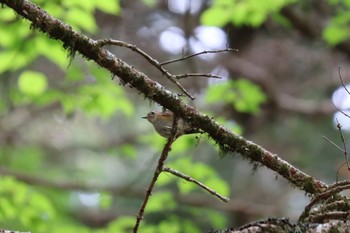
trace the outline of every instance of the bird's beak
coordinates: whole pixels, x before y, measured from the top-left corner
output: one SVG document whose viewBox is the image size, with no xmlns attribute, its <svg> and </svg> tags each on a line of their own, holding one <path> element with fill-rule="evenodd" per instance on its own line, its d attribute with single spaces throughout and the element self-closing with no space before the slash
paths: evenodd
<svg viewBox="0 0 350 233">
<path fill-rule="evenodd" d="M 140 118 L 147 119 L 147 116 L 145 116 L 143 117 Z"/>
</svg>

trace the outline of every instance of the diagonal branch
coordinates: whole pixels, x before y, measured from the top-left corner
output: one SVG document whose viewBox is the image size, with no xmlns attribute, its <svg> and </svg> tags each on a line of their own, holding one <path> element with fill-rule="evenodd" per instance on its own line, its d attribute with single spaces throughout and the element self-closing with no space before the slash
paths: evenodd
<svg viewBox="0 0 350 233">
<path fill-rule="evenodd" d="M 175 94 L 171 92 L 161 85 L 126 63 L 107 50 L 100 47 L 96 41 L 86 36 L 75 31 L 68 25 L 51 16 L 34 4 L 27 0 L 0 0 L 0 2 L 15 10 L 18 14 L 32 22 L 32 26 L 47 34 L 50 38 L 62 41 L 63 47 L 69 50 L 70 54 L 74 55 L 76 51 L 89 60 L 93 60 L 102 67 L 108 70 L 114 75 L 119 77 L 123 85 L 127 84 L 135 88 L 146 96 L 145 97 L 158 103 L 165 108 L 170 110 L 176 115 L 189 122 L 192 126 L 200 129 L 206 132 L 220 147 L 223 152 L 237 152 L 254 162 L 265 166 L 279 174 L 300 189 L 308 193 L 313 194 L 318 193 L 325 189 L 327 185 L 320 181 L 296 168 L 276 155 L 256 144 L 247 140 L 231 131 L 218 123 L 212 118 L 203 114 L 193 107 L 185 103 Z"/>
<path fill-rule="evenodd" d="M 164 167 L 163 170 L 164 171 L 172 174 L 183 179 L 193 183 L 197 185 L 205 190 L 214 196 L 215 196 L 224 202 L 228 202 L 229 200 L 229 198 L 225 197 L 218 193 L 214 190 L 208 187 L 202 183 L 193 178 L 178 171 L 174 169 L 168 167 Z"/>
<path fill-rule="evenodd" d="M 132 232 L 137 233 L 138 229 L 142 219 L 143 219 L 145 209 L 147 205 L 149 199 L 152 194 L 153 189 L 157 180 L 159 176 L 163 170 L 164 164 L 167 158 L 170 151 L 171 151 L 171 147 L 173 143 L 176 139 L 177 126 L 178 118 L 174 115 L 173 122 L 170 136 L 167 140 L 167 142 L 164 146 L 156 168 L 154 172 L 153 177 L 146 191 L 146 194 L 143 202 L 141 206 L 138 214 L 136 217 L 136 222 Z"/>
<path fill-rule="evenodd" d="M 207 51 L 207 50 L 197 53 L 184 56 L 180 58 L 167 61 L 160 63 L 161 66 L 167 65 L 173 63 L 185 60 L 186 59 L 190 58 L 204 54 L 209 54 L 213 53 L 215 54 L 221 52 L 227 52 L 234 51 L 238 52 L 238 50 L 237 49 L 227 48 L 226 49 L 218 50 Z"/>
<path fill-rule="evenodd" d="M 220 76 L 208 73 L 187 73 L 185 74 L 175 75 L 175 78 L 178 79 L 186 78 L 191 77 L 204 77 L 209 78 L 222 79 L 222 77 L 220 77 Z"/>
<path fill-rule="evenodd" d="M 338 69 L 338 73 L 341 83 L 343 87 L 350 96 L 350 92 L 344 82 L 342 78 L 341 72 L 341 68 L 339 65 Z"/>
<path fill-rule="evenodd" d="M 171 81 L 181 89 L 186 96 L 193 100 L 195 99 L 176 79 L 178 78 L 176 77 L 175 77 L 162 67 L 159 62 L 140 49 L 136 46 L 122 41 L 110 39 L 102 39 L 97 41 L 97 42 L 100 46 L 109 45 L 115 45 L 128 48 L 136 52 L 142 56 L 150 63 L 155 67 L 164 75 Z"/>
</svg>

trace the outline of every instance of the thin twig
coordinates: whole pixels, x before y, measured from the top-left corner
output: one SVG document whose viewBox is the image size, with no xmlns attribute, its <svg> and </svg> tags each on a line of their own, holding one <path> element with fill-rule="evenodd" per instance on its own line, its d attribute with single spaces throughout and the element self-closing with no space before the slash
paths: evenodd
<svg viewBox="0 0 350 233">
<path fill-rule="evenodd" d="M 342 129 L 342 125 L 339 122 L 337 118 L 335 119 L 337 122 L 337 127 L 339 131 L 341 140 L 343 144 L 344 148 L 344 150 L 343 150 L 347 166 L 349 167 L 347 168 L 350 168 L 348 160 L 349 160 L 348 157 L 348 152 L 346 146 L 346 144 Z"/>
<path fill-rule="evenodd" d="M 332 141 L 325 136 L 322 136 L 322 137 L 334 146 L 338 149 L 344 153 L 344 150 Z"/>
<path fill-rule="evenodd" d="M 101 46 L 110 45 L 114 45 L 122 47 L 125 47 L 139 54 L 155 67 L 164 75 L 171 81 L 181 89 L 186 96 L 193 100 L 195 99 L 176 79 L 174 76 L 165 69 L 162 66 L 158 61 L 152 58 L 152 57 L 142 50 L 135 45 L 127 43 L 126 42 L 112 39 L 99 39 L 101 40 L 97 40 L 97 45 L 103 47 Z"/>
<path fill-rule="evenodd" d="M 340 166 L 339 167 L 336 174 L 336 182 L 338 182 L 339 173 L 342 166 L 345 164 L 347 165 L 348 170 L 350 170 L 348 158 L 348 154 L 346 145 L 344 136 L 343 135 L 341 127 L 342 129 L 342 127 L 338 121 L 338 119 L 336 119 L 337 123 L 337 127 L 340 133 L 340 134 L 344 149 L 342 148 L 332 141 L 325 136 L 321 136 L 335 147 L 341 151 L 343 152 L 345 158 L 345 162 Z"/>
<path fill-rule="evenodd" d="M 350 92 L 347 88 L 343 81 L 341 74 L 341 68 L 339 65 L 338 70 L 339 77 L 341 81 L 341 83 L 342 85 L 349 95 L 350 95 Z"/>
<path fill-rule="evenodd" d="M 210 188 L 198 181 L 189 176 L 182 173 L 181 172 L 174 169 L 168 167 L 164 167 L 163 170 L 164 171 L 172 174 L 176 176 L 186 180 L 190 182 L 194 183 L 210 193 L 211 194 L 217 197 L 224 202 L 228 202 L 229 200 L 229 198 L 223 196 L 218 193 L 214 190 Z"/>
<path fill-rule="evenodd" d="M 332 196 L 341 192 L 347 189 L 350 189 L 350 185 L 349 181 L 345 181 L 341 182 L 338 182 L 328 187 L 327 190 L 314 196 L 312 200 L 310 202 L 304 209 L 303 213 L 300 216 L 298 222 L 300 222 L 304 220 L 307 216 L 314 205 L 323 200 L 324 201 L 328 199 Z"/>
<path fill-rule="evenodd" d="M 211 78 L 222 79 L 222 77 L 220 76 L 215 75 L 208 73 L 187 73 L 186 74 L 174 75 L 174 76 L 176 79 L 180 79 L 190 77 L 202 77 Z"/>
<path fill-rule="evenodd" d="M 318 213 L 311 216 L 310 217 L 308 221 L 312 223 L 319 223 L 330 222 L 328 221 L 332 219 L 335 220 L 344 220 L 348 219 L 349 213 L 348 211 L 331 211 L 326 213 L 322 212 Z M 327 232 L 325 231 L 317 231 L 320 232 Z M 329 232 L 331 232 L 330 230 Z"/>
<path fill-rule="evenodd" d="M 167 139 L 167 143 L 164 146 L 160 157 L 158 161 L 158 164 L 154 172 L 153 177 L 150 183 L 148 188 L 147 188 L 145 197 L 141 206 L 139 212 L 136 216 L 136 221 L 135 225 L 133 229 L 133 233 L 137 233 L 138 231 L 139 226 L 144 215 L 145 209 L 147 205 L 149 199 L 152 193 L 152 191 L 157 180 L 159 176 L 163 169 L 164 163 L 168 156 L 169 151 L 170 153 L 172 143 L 176 140 L 177 124 L 178 118 L 174 115 L 172 129 L 170 137 Z"/>
<path fill-rule="evenodd" d="M 334 188 L 341 187 L 345 187 L 345 189 L 349 187 L 350 187 L 350 180 L 343 180 L 345 181 L 337 182 L 336 182 L 330 185 L 329 186 L 326 191 L 329 190 L 336 189 Z"/>
<path fill-rule="evenodd" d="M 227 49 L 217 50 L 207 51 L 205 50 L 201 52 L 184 56 L 180 58 L 167 61 L 163 62 L 158 65 L 162 66 L 167 65 L 171 63 L 173 63 L 187 59 L 193 57 L 198 56 L 204 54 L 216 53 L 225 52 L 234 51 L 238 51 L 238 49 L 226 48 Z"/>
<path fill-rule="evenodd" d="M 338 119 L 336 119 L 337 123 L 337 127 L 340 133 L 341 138 L 343 145 L 344 149 L 343 150 L 344 155 L 348 170 L 350 170 L 349 162 L 348 159 L 348 155 L 345 139 L 342 131 L 342 127 L 340 123 L 339 124 Z"/>
<path fill-rule="evenodd" d="M 345 116 L 349 118 L 350 118 L 350 115 L 349 115 L 340 109 L 336 106 L 335 106 L 339 112 L 340 112 Z"/>
<path fill-rule="evenodd" d="M 346 162 L 343 162 L 338 168 L 336 174 L 336 184 L 339 180 L 339 174 L 341 170 L 341 169 L 345 164 L 346 166 Z"/>
</svg>

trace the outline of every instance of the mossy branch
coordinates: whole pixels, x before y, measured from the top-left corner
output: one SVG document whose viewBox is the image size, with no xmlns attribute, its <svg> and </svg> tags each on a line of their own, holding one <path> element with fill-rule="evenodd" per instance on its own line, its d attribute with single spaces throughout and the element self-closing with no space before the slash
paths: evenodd
<svg viewBox="0 0 350 233">
<path fill-rule="evenodd" d="M 0 0 L 1 3 L 15 10 L 17 14 L 27 19 L 32 22 L 32 27 L 45 33 L 52 39 L 63 41 L 63 47 L 69 51 L 70 56 L 74 56 L 78 52 L 88 60 L 93 60 L 100 66 L 110 71 L 113 76 L 118 76 L 123 85 L 130 85 L 143 93 L 145 97 L 158 103 L 165 108 L 170 110 L 178 116 L 188 121 L 191 125 L 204 131 L 217 143 L 224 152 L 238 152 L 244 157 L 269 168 L 279 174 L 290 182 L 296 187 L 310 194 L 318 193 L 327 188 L 326 184 L 303 172 L 293 166 L 276 155 L 256 144 L 232 132 L 223 126 L 216 122 L 213 118 L 203 114 L 198 110 L 182 101 L 178 96 L 144 74 L 123 61 L 106 49 L 101 47 L 98 42 L 84 35 L 73 30 L 70 26 L 51 16 L 46 12 L 34 4 L 27 0 Z"/>
</svg>

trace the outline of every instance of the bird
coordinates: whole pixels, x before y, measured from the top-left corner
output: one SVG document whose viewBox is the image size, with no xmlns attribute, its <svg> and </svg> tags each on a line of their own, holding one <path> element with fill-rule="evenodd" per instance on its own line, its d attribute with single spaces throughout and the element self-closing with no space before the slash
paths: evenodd
<svg viewBox="0 0 350 233">
<path fill-rule="evenodd" d="M 152 111 L 142 118 L 146 119 L 151 123 L 158 134 L 166 138 L 170 138 L 173 124 L 174 115 L 172 111 L 167 110 L 165 111 Z M 177 122 L 177 130 L 175 136 L 175 138 L 177 138 L 184 134 L 191 134 L 198 133 L 202 132 L 198 129 L 193 127 L 189 123 L 185 121 L 181 118 L 179 118 Z"/>
</svg>

